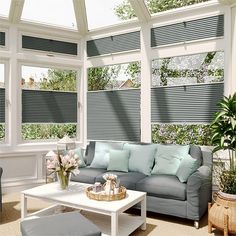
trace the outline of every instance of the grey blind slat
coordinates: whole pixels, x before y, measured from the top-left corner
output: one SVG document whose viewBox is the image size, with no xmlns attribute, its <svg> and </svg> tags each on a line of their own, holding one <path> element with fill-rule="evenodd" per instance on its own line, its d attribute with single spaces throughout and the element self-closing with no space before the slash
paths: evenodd
<svg viewBox="0 0 236 236">
<path fill-rule="evenodd" d="M 23 35 L 22 38 L 22 48 L 37 50 L 53 52 L 67 54 L 73 55 L 77 55 L 77 44 L 75 43 L 60 41 L 49 39 L 34 37 Z"/>
<path fill-rule="evenodd" d="M 224 15 L 219 15 L 217 16 L 209 17 L 180 23 L 154 28 L 151 29 L 151 45 L 152 47 L 165 45 L 183 42 L 196 40 L 215 37 L 219 37 L 224 36 Z"/>
<path fill-rule="evenodd" d="M 5 90 L 4 88 L 0 88 L 0 123 L 4 123 L 5 121 Z"/>
<path fill-rule="evenodd" d="M 106 140 L 129 141 L 140 141 L 140 89 L 129 89 L 127 90 L 106 91 L 98 92 L 88 92 L 87 96 L 88 108 L 88 114 L 87 118 L 88 124 L 88 139 L 93 140 Z"/>
<path fill-rule="evenodd" d="M 61 92 L 49 91 L 27 90 L 22 90 L 22 122 L 25 123 L 77 123 L 77 93 L 71 92 Z"/>
<path fill-rule="evenodd" d="M 217 105 L 218 101 L 223 97 L 224 83 L 212 83 L 214 84 L 188 85 L 184 86 L 168 87 L 160 87 L 151 89 L 151 121 L 155 123 L 187 122 L 200 122 L 207 123 L 211 122 L 213 118 L 213 114 L 218 110 Z"/>
<path fill-rule="evenodd" d="M 0 45 L 5 46 L 5 32 L 0 32 Z"/>
<path fill-rule="evenodd" d="M 140 49 L 140 33 L 141 32 L 138 31 L 134 32 L 113 36 L 87 41 L 87 56 L 89 57 L 119 52 L 133 50 Z"/>
</svg>

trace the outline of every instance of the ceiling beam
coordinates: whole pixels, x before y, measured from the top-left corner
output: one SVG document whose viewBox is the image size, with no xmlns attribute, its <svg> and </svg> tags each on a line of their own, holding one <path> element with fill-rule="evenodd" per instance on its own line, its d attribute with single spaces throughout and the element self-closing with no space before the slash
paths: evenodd
<svg viewBox="0 0 236 236">
<path fill-rule="evenodd" d="M 87 34 L 88 30 L 87 15 L 86 11 L 85 0 L 73 0 L 73 2 L 75 14 L 77 25 L 78 30 L 81 35 L 83 35 Z"/>
<path fill-rule="evenodd" d="M 140 22 L 148 22 L 151 18 L 151 16 L 144 1 L 145 0 L 129 0 L 130 3 L 135 12 L 135 13 L 137 16 Z"/>
<path fill-rule="evenodd" d="M 12 0 L 11 2 L 9 14 L 9 21 L 12 23 L 19 23 L 21 18 L 23 8 L 24 4 L 24 0 Z"/>
</svg>

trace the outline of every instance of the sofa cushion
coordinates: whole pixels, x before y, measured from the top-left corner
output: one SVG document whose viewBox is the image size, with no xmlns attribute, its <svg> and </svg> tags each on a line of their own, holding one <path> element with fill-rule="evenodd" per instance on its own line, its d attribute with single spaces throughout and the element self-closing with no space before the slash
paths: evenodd
<svg viewBox="0 0 236 236">
<path fill-rule="evenodd" d="M 95 152 L 94 158 L 90 166 L 92 168 L 96 168 L 107 169 L 109 163 L 110 153 L 108 152 Z"/>
<path fill-rule="evenodd" d="M 94 157 L 95 147 L 96 142 L 94 141 L 90 141 L 86 148 L 85 157 L 84 156 L 85 162 L 88 166 L 89 165 L 91 164 Z"/>
<path fill-rule="evenodd" d="M 71 180 L 74 181 L 85 183 L 94 184 L 95 182 L 95 180 L 97 176 L 102 174 L 102 173 L 106 172 L 106 169 L 99 169 L 87 167 L 79 169 L 80 171 L 81 172 L 77 175 L 76 176 L 74 175 L 71 176 Z"/>
<path fill-rule="evenodd" d="M 127 188 L 128 189 L 135 190 L 136 186 L 136 183 L 142 179 L 146 177 L 147 176 L 143 174 L 138 172 L 125 172 L 113 171 L 109 171 L 105 173 L 109 173 L 117 175 L 120 181 L 120 185 L 121 185 Z M 102 176 L 105 174 L 102 174 L 96 177 L 96 182 L 99 182 L 104 183 L 105 181 Z"/>
<path fill-rule="evenodd" d="M 108 167 L 110 152 L 111 149 L 120 150 L 122 150 L 124 144 L 121 142 L 99 142 L 97 141 L 95 145 L 95 151 L 93 160 L 90 166 L 90 167 L 95 168 L 104 168 L 106 169 Z"/>
<path fill-rule="evenodd" d="M 154 162 L 154 157 L 156 150 L 156 145 L 153 144 L 149 145 L 139 145 L 126 143 L 124 146 L 124 149 L 130 151 L 129 166 L 129 171 L 141 172 L 142 173 L 146 175 L 150 175 Z"/>
<path fill-rule="evenodd" d="M 108 166 L 107 170 L 119 171 L 128 172 L 129 157 L 130 153 L 128 150 L 115 150 L 111 149 L 110 152 L 110 157 Z"/>
<path fill-rule="evenodd" d="M 181 160 L 181 161 L 180 165 L 177 171 L 176 175 L 180 181 L 181 182 L 187 182 L 189 176 L 197 170 L 200 166 L 199 160 L 197 159 L 192 158 L 192 156 L 188 154 Z"/>
<path fill-rule="evenodd" d="M 186 200 L 186 185 L 185 183 L 181 183 L 176 176 L 168 175 L 151 175 L 137 182 L 136 186 L 136 190 L 141 191 L 147 192 L 147 195 L 152 196 L 169 199 L 184 200 Z"/>
<path fill-rule="evenodd" d="M 81 168 L 86 167 L 86 164 L 84 160 L 84 156 L 81 148 L 79 147 L 74 150 L 75 154 L 77 154 L 79 158 L 80 163 L 79 166 Z"/>
<path fill-rule="evenodd" d="M 155 165 L 152 171 L 152 174 L 158 174 L 175 175 L 179 167 L 181 161 L 183 157 L 187 155 L 189 152 L 189 145 L 165 145 L 157 144 L 157 151 L 155 157 Z"/>
<path fill-rule="evenodd" d="M 203 164 L 202 163 L 202 152 L 200 146 L 192 145 L 190 145 L 190 148 L 189 153 L 192 157 L 193 158 L 198 160 L 199 165 Z"/>
</svg>

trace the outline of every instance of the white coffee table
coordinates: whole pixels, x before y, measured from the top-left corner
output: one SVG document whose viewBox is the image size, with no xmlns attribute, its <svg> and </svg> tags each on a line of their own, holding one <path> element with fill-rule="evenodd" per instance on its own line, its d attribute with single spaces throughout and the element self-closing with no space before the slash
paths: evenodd
<svg viewBox="0 0 236 236">
<path fill-rule="evenodd" d="M 58 183 L 56 182 L 29 189 L 21 192 L 21 220 L 30 215 L 27 214 L 27 198 L 34 198 L 44 200 L 50 202 L 54 204 L 62 205 L 90 212 L 93 212 L 93 219 L 95 218 L 94 222 L 102 231 L 104 235 L 120 236 L 122 235 L 126 236 L 128 235 L 141 226 L 142 231 L 146 229 L 146 193 L 132 190 L 127 190 L 127 194 L 126 198 L 121 200 L 115 201 L 100 201 L 92 200 L 87 197 L 85 193 L 85 188 L 91 185 L 75 182 L 71 182 L 68 190 L 61 190 Z M 141 216 L 130 215 L 123 212 L 138 203 L 141 203 Z M 48 209 L 40 210 L 38 213 L 38 216 L 48 214 Z M 37 215 L 35 212 L 34 215 Z"/>
</svg>

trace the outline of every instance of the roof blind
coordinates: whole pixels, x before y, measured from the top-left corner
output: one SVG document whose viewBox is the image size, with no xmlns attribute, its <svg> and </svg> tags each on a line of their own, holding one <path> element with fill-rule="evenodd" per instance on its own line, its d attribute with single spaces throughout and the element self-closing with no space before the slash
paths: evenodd
<svg viewBox="0 0 236 236">
<path fill-rule="evenodd" d="M 5 46 L 5 32 L 0 32 L 0 45 Z"/>
<path fill-rule="evenodd" d="M 22 48 L 29 49 L 38 50 L 43 51 L 60 53 L 73 55 L 77 55 L 77 44 L 75 43 L 60 41 L 49 39 L 35 37 L 23 35 L 22 38 Z"/>
<path fill-rule="evenodd" d="M 87 41 L 87 53 L 88 57 L 96 56 L 106 54 L 115 53 L 120 52 L 133 50 L 140 49 L 140 33 L 138 30 L 137 32 L 133 32 L 114 36 L 106 37 L 104 38 Z"/>
<path fill-rule="evenodd" d="M 184 42 L 197 40 L 215 37 L 219 37 L 224 36 L 224 15 L 217 15 L 219 16 L 214 16 L 185 22 L 174 24 L 153 28 L 151 30 L 151 46 L 153 47 Z"/>
</svg>

